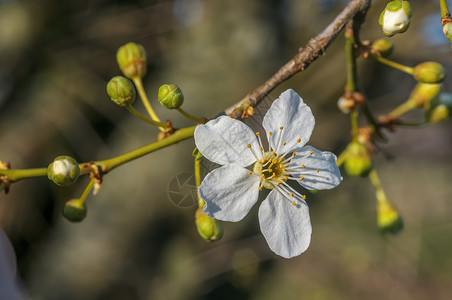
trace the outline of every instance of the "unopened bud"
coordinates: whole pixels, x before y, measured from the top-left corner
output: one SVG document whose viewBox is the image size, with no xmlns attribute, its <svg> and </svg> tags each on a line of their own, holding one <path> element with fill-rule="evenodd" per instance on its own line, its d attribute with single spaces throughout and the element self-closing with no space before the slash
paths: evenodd
<svg viewBox="0 0 452 300">
<path fill-rule="evenodd" d="M 402 1 L 396 0 L 388 3 L 385 8 L 380 15 L 379 19 L 379 23 L 382 28 L 383 32 L 386 36 L 390 37 L 398 33 L 402 33 L 407 31 L 410 25 L 410 19 L 412 15 L 411 7 L 408 1 Z"/>
<path fill-rule="evenodd" d="M 195 221 L 198 233 L 202 238 L 208 242 L 212 242 L 221 239 L 223 232 L 223 227 L 221 222 L 215 219 L 209 217 L 203 213 L 202 208 L 198 208 L 195 215 Z"/>
<path fill-rule="evenodd" d="M 437 104 L 431 111 L 428 117 L 428 121 L 432 123 L 437 123 L 447 119 L 450 117 L 452 108 L 452 94 L 448 93 L 441 93 L 439 96 L 439 100 Z"/>
<path fill-rule="evenodd" d="M 403 227 L 403 220 L 397 210 L 385 199 L 383 200 L 379 199 L 377 206 L 377 225 L 379 229 L 383 233 L 396 233 L 400 231 Z"/>
<path fill-rule="evenodd" d="M 412 101 L 416 107 L 422 107 L 431 102 L 435 100 L 439 95 L 441 87 L 441 84 L 433 83 L 434 84 L 429 83 L 425 83 L 419 82 L 413 90 L 410 95 L 409 101 Z"/>
<path fill-rule="evenodd" d="M 122 76 L 116 76 L 109 81 L 107 85 L 107 92 L 113 102 L 120 106 L 127 106 L 132 105 L 136 98 L 136 91 L 134 86 L 132 82 L 128 79 Z"/>
<path fill-rule="evenodd" d="M 54 160 L 48 167 L 47 174 L 48 178 L 56 184 L 60 186 L 67 186 L 75 183 L 78 178 L 80 174 L 80 169 L 78 164 L 76 160 L 69 156 L 57 156 Z"/>
<path fill-rule="evenodd" d="M 350 113 L 351 110 L 355 108 L 356 104 L 354 100 L 349 97 L 347 97 L 341 96 L 338 100 L 337 105 L 339 109 L 342 113 L 346 114 Z"/>
<path fill-rule="evenodd" d="M 348 146 L 346 150 L 347 155 L 344 163 L 344 167 L 347 173 L 351 176 L 358 177 L 367 176 L 372 168 L 372 161 L 370 156 L 365 146 L 356 141 L 352 141 Z"/>
<path fill-rule="evenodd" d="M 158 93 L 158 99 L 160 103 L 164 106 L 169 109 L 176 109 L 180 107 L 183 103 L 184 99 L 184 97 L 180 88 L 173 84 L 165 84 L 161 86 L 160 87 Z"/>
<path fill-rule="evenodd" d="M 72 199 L 66 202 L 62 212 L 64 217 L 68 220 L 72 222 L 79 222 L 83 220 L 86 216 L 87 214 L 87 210 L 84 201 L 81 201 L 81 199 Z"/>
<path fill-rule="evenodd" d="M 416 80 L 420 82 L 427 83 L 439 83 L 443 81 L 446 75 L 445 71 L 442 65 L 438 63 L 434 62 L 424 62 L 414 67 L 414 73 L 413 75 Z"/>
<path fill-rule="evenodd" d="M 378 39 L 380 40 L 376 40 L 372 45 L 372 48 L 380 54 L 380 56 L 385 58 L 390 56 L 392 54 L 394 47 L 393 43 L 385 39 Z"/>
<path fill-rule="evenodd" d="M 450 22 L 446 24 L 443 27 L 443 31 L 447 38 L 452 42 L 452 22 Z"/>
<path fill-rule="evenodd" d="M 438 123 L 447 119 L 450 117 L 450 108 L 446 107 L 448 106 L 441 104 L 433 108 L 429 117 L 429 122 L 434 123 Z"/>
<path fill-rule="evenodd" d="M 136 78 L 142 78 L 146 73 L 147 62 L 146 53 L 142 45 L 131 42 L 120 47 L 117 52 L 117 61 L 119 66 L 121 70 L 125 76 L 131 79 Z"/>
</svg>

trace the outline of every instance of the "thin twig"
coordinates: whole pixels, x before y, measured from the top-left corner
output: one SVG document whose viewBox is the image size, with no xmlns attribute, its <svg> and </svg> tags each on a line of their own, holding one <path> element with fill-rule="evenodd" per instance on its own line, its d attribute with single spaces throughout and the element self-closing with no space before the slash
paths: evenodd
<svg viewBox="0 0 452 300">
<path fill-rule="evenodd" d="M 239 119 L 241 116 L 240 110 L 235 109 L 247 104 L 254 107 L 270 92 L 282 82 L 290 78 L 297 73 L 305 69 L 320 56 L 324 54 L 327 48 L 334 40 L 349 21 L 358 14 L 365 14 L 370 5 L 371 0 L 351 0 L 341 13 L 336 17 L 334 21 L 330 24 L 319 34 L 310 40 L 307 45 L 303 48 L 288 62 L 283 66 L 270 78 L 264 83 L 253 91 L 240 101 L 225 110 L 226 114 Z"/>
</svg>

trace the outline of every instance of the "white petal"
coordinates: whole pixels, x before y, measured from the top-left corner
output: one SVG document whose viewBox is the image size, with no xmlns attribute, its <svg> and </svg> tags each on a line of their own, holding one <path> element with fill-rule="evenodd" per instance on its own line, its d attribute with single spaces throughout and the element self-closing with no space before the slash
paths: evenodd
<svg viewBox="0 0 452 300">
<path fill-rule="evenodd" d="M 259 209 L 259 221 L 261 230 L 271 250 L 282 257 L 289 258 L 296 256 L 302 253 L 309 247 L 312 229 L 309 214 L 309 208 L 305 201 L 299 198 L 294 206 L 289 199 L 275 188 L 262 203 Z"/>
<path fill-rule="evenodd" d="M 290 150 L 296 147 L 301 147 L 305 145 L 309 139 L 315 126 L 315 120 L 310 108 L 305 104 L 300 96 L 294 91 L 290 89 L 282 93 L 279 98 L 275 100 L 263 119 L 263 126 L 267 133 L 272 132 L 271 142 L 275 151 L 277 146 L 274 145 L 278 144 L 280 132 L 282 135 L 280 143 L 286 143 L 282 151 Z M 296 142 L 299 138 L 302 142 Z M 280 127 L 284 127 L 281 132 Z"/>
<path fill-rule="evenodd" d="M 194 134 L 195 143 L 199 151 L 208 159 L 216 163 L 223 165 L 231 163 L 235 163 L 244 166 L 248 166 L 257 160 L 251 151 L 247 146 L 249 143 L 256 154 L 259 153 L 259 145 L 254 132 L 246 125 L 242 122 L 231 118 L 227 116 L 221 116 L 210 121 L 204 125 L 200 125 L 196 127 Z"/>
<path fill-rule="evenodd" d="M 299 181 L 300 184 L 307 189 L 312 190 L 321 190 L 334 188 L 343 180 L 339 169 L 336 164 L 336 157 L 333 153 L 319 150 L 311 146 L 306 146 L 300 149 L 295 149 L 296 154 L 292 160 L 290 166 L 298 166 L 297 172 L 291 172 L 294 178 L 304 177 L 303 181 Z M 303 164 L 306 168 L 300 168 Z"/>
<path fill-rule="evenodd" d="M 199 188 L 199 194 L 206 204 L 204 207 L 204 213 L 210 217 L 225 221 L 236 222 L 244 218 L 258 199 L 260 178 L 254 174 L 250 176 L 249 173 L 250 171 L 238 165 L 232 164 L 220 167 L 214 170 L 207 175 L 202 182 Z"/>
</svg>

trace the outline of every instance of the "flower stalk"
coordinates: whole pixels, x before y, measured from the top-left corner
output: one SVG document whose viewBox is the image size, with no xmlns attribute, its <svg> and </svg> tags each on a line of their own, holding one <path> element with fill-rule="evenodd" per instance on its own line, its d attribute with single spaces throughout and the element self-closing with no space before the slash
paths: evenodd
<svg viewBox="0 0 452 300">
<path fill-rule="evenodd" d="M 136 87 L 141 100 L 147 111 L 153 121 L 161 123 L 161 120 L 160 120 L 152 107 L 143 87 L 142 78 L 138 77 L 135 77 L 132 79 Z M 159 126 L 159 130 L 164 131 L 166 127 L 160 126 Z"/>
<path fill-rule="evenodd" d="M 152 125 L 157 126 L 160 128 L 162 128 L 166 129 L 167 127 L 167 125 L 163 123 L 156 121 L 153 120 L 144 116 L 136 110 L 133 106 L 129 105 L 124 107 L 134 115 L 140 119 Z"/>
<path fill-rule="evenodd" d="M 448 8 L 446 0 L 439 0 L 440 8 L 441 12 L 441 16 L 442 18 L 448 15 L 450 16 L 450 12 Z"/>
<path fill-rule="evenodd" d="M 203 124 L 207 121 L 203 118 L 199 118 L 192 115 L 183 110 L 180 106 L 179 108 L 176 109 L 184 116 L 193 121 L 197 123 L 201 123 Z"/>
<path fill-rule="evenodd" d="M 131 151 L 110 159 L 93 162 L 100 166 L 104 174 L 121 165 L 160 149 L 192 137 L 196 126 L 183 128 L 176 131 L 170 136 L 164 139 Z M 14 182 L 23 179 L 37 177 L 47 176 L 47 168 L 37 168 L 33 169 L 0 169 L 0 176 L 6 176 L 10 181 Z M 81 169 L 80 175 L 85 175 L 89 173 L 90 169 L 84 167 L 92 164 L 92 162 L 79 163 L 80 171 Z"/>
<path fill-rule="evenodd" d="M 412 67 L 406 66 L 402 64 L 395 62 L 383 57 L 371 53 L 367 56 L 379 62 L 388 66 L 406 73 L 412 75 L 414 75 L 414 68 Z"/>
</svg>

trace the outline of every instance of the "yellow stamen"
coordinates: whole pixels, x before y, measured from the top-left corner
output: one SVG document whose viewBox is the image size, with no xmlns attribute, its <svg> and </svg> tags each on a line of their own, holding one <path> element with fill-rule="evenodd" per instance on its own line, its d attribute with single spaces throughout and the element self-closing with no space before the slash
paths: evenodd
<svg viewBox="0 0 452 300">
<path fill-rule="evenodd" d="M 283 130 L 283 127 L 281 125 L 280 130 Z"/>
<path fill-rule="evenodd" d="M 310 151 L 309 154 L 311 155 L 315 152 L 312 151 Z"/>
<path fill-rule="evenodd" d="M 296 203 L 294 200 L 292 203 L 295 207 Z"/>
<path fill-rule="evenodd" d="M 284 176 L 284 179 L 287 180 L 289 178 L 286 176 Z"/>
<path fill-rule="evenodd" d="M 292 198 L 294 194 L 292 193 L 294 192 L 290 193 L 290 195 Z"/>
<path fill-rule="evenodd" d="M 259 186 L 259 190 L 262 190 L 262 186 Z"/>
<path fill-rule="evenodd" d="M 252 174 L 251 170 L 249 173 L 249 176 L 253 175 Z"/>
<path fill-rule="evenodd" d="M 258 132 L 254 133 L 257 135 L 255 136 L 259 136 L 260 133 Z"/>
<path fill-rule="evenodd" d="M 258 147 L 260 148 L 258 149 L 262 151 L 264 149 L 262 147 Z"/>
<path fill-rule="evenodd" d="M 300 177 L 300 180 L 303 181 L 304 179 L 304 177 Z"/>
<path fill-rule="evenodd" d="M 270 130 L 269 135 L 270 136 L 272 136 L 272 132 Z"/>
<path fill-rule="evenodd" d="M 297 138 L 297 143 L 300 143 L 301 141 L 300 137 L 298 140 Z"/>
<path fill-rule="evenodd" d="M 316 170 L 317 173 L 319 173 L 319 170 Z"/>
<path fill-rule="evenodd" d="M 285 147 L 286 143 L 286 142 L 284 142 L 283 144 Z"/>
<path fill-rule="evenodd" d="M 304 168 L 305 168 L 305 165 L 303 163 L 301 167 Z"/>
<path fill-rule="evenodd" d="M 247 147 L 250 148 L 251 148 L 251 144 L 248 144 Z"/>
<path fill-rule="evenodd" d="M 294 152 L 293 151 L 292 156 L 295 156 L 296 154 L 296 152 Z"/>
<path fill-rule="evenodd" d="M 306 199 L 306 195 L 302 195 L 302 199 L 305 200 Z"/>
</svg>

